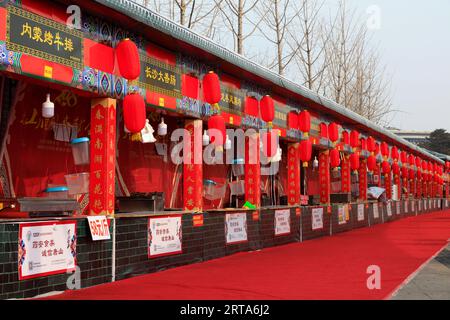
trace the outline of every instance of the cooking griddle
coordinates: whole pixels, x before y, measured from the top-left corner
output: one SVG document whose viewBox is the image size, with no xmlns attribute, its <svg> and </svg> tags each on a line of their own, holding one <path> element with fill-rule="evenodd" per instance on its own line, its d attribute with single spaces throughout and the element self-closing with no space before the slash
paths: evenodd
<svg viewBox="0 0 450 320">
<path fill-rule="evenodd" d="M 20 198 L 16 201 L 18 201 L 20 207 L 20 211 L 25 212 L 29 212 L 31 217 L 40 217 L 63 216 L 67 216 L 72 215 L 73 211 L 80 210 L 80 204 L 74 199 L 61 199 L 39 198 Z"/>
</svg>

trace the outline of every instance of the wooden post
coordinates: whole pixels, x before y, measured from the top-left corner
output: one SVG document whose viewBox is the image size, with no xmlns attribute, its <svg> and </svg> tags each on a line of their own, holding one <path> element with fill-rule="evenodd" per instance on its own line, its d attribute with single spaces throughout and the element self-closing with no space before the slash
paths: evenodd
<svg viewBox="0 0 450 320">
<path fill-rule="evenodd" d="M 90 160 L 89 211 L 90 215 L 114 215 L 115 193 L 115 172 L 116 150 L 116 99 L 103 98 L 101 99 L 94 99 L 91 101 L 90 150 Z"/>
</svg>

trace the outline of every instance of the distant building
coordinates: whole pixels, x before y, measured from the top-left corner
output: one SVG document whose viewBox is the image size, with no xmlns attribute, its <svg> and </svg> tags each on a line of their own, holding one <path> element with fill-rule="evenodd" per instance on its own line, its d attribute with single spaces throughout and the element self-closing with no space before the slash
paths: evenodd
<svg viewBox="0 0 450 320">
<path fill-rule="evenodd" d="M 415 144 L 418 145 L 424 142 L 426 142 L 426 139 L 430 136 L 431 132 L 427 131 L 405 131 L 394 128 L 388 128 L 388 130 L 410 142 Z"/>
</svg>

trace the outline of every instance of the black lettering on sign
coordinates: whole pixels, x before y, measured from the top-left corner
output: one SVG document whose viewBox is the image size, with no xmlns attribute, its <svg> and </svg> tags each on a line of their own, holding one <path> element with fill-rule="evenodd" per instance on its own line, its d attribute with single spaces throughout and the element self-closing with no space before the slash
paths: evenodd
<svg viewBox="0 0 450 320">
<path fill-rule="evenodd" d="M 241 116 L 243 111 L 244 97 L 243 93 L 239 89 L 235 89 L 221 84 L 221 100 L 219 103 L 219 105 L 224 111 Z"/>
<path fill-rule="evenodd" d="M 7 17 L 7 40 L 6 45 L 8 50 L 24 53 L 50 61 L 58 63 L 78 69 L 82 69 L 83 53 L 83 33 L 75 29 L 70 29 L 65 25 L 13 6 L 9 6 Z"/>
</svg>

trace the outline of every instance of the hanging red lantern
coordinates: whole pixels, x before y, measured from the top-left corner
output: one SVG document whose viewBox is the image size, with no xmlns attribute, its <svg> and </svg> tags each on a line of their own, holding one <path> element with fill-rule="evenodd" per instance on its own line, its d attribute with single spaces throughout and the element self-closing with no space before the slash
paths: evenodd
<svg viewBox="0 0 450 320">
<path fill-rule="evenodd" d="M 141 66 L 140 62 L 139 51 L 135 43 L 129 39 L 124 39 L 119 42 L 115 49 L 120 75 L 128 80 L 133 80 L 139 77 L 141 70 Z"/>
<path fill-rule="evenodd" d="M 209 71 L 203 78 L 203 83 L 202 81 L 203 93 L 204 101 L 205 101 L 211 105 L 217 106 L 217 105 L 221 100 L 221 92 L 220 81 L 218 75 L 212 71 Z"/>
<path fill-rule="evenodd" d="M 298 128 L 298 113 L 295 111 L 290 111 L 288 114 L 288 127 L 289 129 L 293 129 L 297 130 Z"/>
<path fill-rule="evenodd" d="M 430 162 L 428 162 L 428 170 L 431 174 L 433 170 L 433 164 Z"/>
<path fill-rule="evenodd" d="M 422 170 L 423 172 L 427 171 L 428 165 L 427 167 L 427 162 L 424 160 L 422 160 Z"/>
<path fill-rule="evenodd" d="M 392 170 L 394 175 L 398 176 L 400 173 L 400 167 L 398 163 L 396 162 L 394 162 L 392 166 Z"/>
<path fill-rule="evenodd" d="M 328 127 L 325 123 L 321 122 L 323 123 L 320 123 L 319 127 L 320 133 L 320 137 L 324 139 L 328 139 L 329 135 L 328 134 Z"/>
<path fill-rule="evenodd" d="M 367 140 L 363 138 L 362 137 L 360 141 L 361 149 L 362 150 L 367 150 Z"/>
<path fill-rule="evenodd" d="M 355 130 L 352 130 L 350 134 L 350 144 L 352 148 L 357 148 L 359 145 L 359 132 Z"/>
<path fill-rule="evenodd" d="M 357 171 L 359 169 L 360 165 L 360 156 L 357 152 L 350 155 L 350 160 L 351 170 L 353 171 Z"/>
<path fill-rule="evenodd" d="M 375 145 L 375 155 L 377 156 L 380 152 L 380 145 L 381 144 L 377 143 Z"/>
<path fill-rule="evenodd" d="M 310 130 L 311 122 L 311 118 L 310 113 L 306 110 L 304 110 L 300 112 L 298 122 L 299 126 L 299 130 L 300 130 L 307 135 L 309 134 Z"/>
<path fill-rule="evenodd" d="M 263 131 L 261 138 L 263 143 L 263 152 L 266 157 L 274 157 L 277 151 L 277 134 L 276 132 L 272 130 L 267 130 L 269 131 Z"/>
<path fill-rule="evenodd" d="M 414 180 L 415 176 L 415 172 L 414 169 L 409 169 L 409 178 L 410 180 Z"/>
<path fill-rule="evenodd" d="M 437 172 L 438 171 L 438 167 L 437 163 L 434 163 L 433 168 L 434 172 Z"/>
<path fill-rule="evenodd" d="M 422 179 L 422 173 L 419 169 L 417 172 L 417 179 L 420 180 Z"/>
<path fill-rule="evenodd" d="M 300 142 L 299 153 L 300 160 L 304 163 L 303 164 L 304 167 L 308 167 L 308 163 L 311 159 L 312 155 L 312 144 L 310 140 L 308 138 L 307 140 L 303 140 Z"/>
<path fill-rule="evenodd" d="M 391 171 L 391 167 L 388 161 L 383 161 L 382 164 L 382 170 L 383 174 L 389 174 Z"/>
<path fill-rule="evenodd" d="M 367 150 L 372 153 L 374 153 L 376 149 L 376 144 L 375 139 L 371 136 L 370 135 L 367 139 Z"/>
<path fill-rule="evenodd" d="M 407 163 L 407 153 L 406 151 L 402 151 L 401 154 L 401 160 L 402 164 L 406 165 Z"/>
<path fill-rule="evenodd" d="M 275 109 L 274 102 L 271 96 L 267 95 L 261 99 L 260 104 L 260 109 L 261 117 L 264 122 L 268 123 L 268 127 L 271 128 L 272 126 L 272 122 L 274 119 L 275 113 Z"/>
<path fill-rule="evenodd" d="M 340 164 L 340 155 L 339 151 L 335 149 L 331 149 L 330 152 L 329 157 L 330 155 L 330 162 L 331 168 L 337 168 Z"/>
<path fill-rule="evenodd" d="M 210 131 L 209 134 L 211 137 L 211 143 L 212 143 L 217 146 L 221 146 L 224 144 L 226 136 L 226 128 L 225 121 L 222 115 L 217 115 L 217 114 L 211 116 L 208 121 L 208 130 L 214 130 L 217 132 L 214 132 L 214 133 Z"/>
<path fill-rule="evenodd" d="M 339 138 L 339 126 L 335 122 L 331 122 L 328 126 L 328 135 L 331 142 L 335 143 Z"/>
<path fill-rule="evenodd" d="M 342 136 L 343 141 L 345 145 L 349 145 L 350 143 L 350 135 L 347 131 L 343 131 Z"/>
<path fill-rule="evenodd" d="M 368 157 L 367 162 L 367 166 L 370 172 L 373 172 L 375 169 L 377 165 L 376 157 L 373 155 L 372 155 Z"/>
<path fill-rule="evenodd" d="M 386 142 L 382 142 L 380 148 L 382 156 L 386 159 L 388 158 L 389 154 L 389 147 L 387 143 Z"/>
<path fill-rule="evenodd" d="M 407 178 L 408 176 L 408 168 L 405 166 L 403 166 L 401 170 L 401 173 L 402 177 Z"/>
<path fill-rule="evenodd" d="M 421 167 L 421 159 L 418 157 L 416 157 L 415 160 L 415 164 L 418 169 Z"/>
<path fill-rule="evenodd" d="M 394 161 L 398 161 L 399 157 L 399 155 L 398 148 L 395 146 L 393 146 L 391 150 L 391 157 Z"/>
<path fill-rule="evenodd" d="M 413 155 L 409 155 L 409 159 L 408 157 L 410 167 L 414 167 L 415 165 L 415 157 Z"/>
<path fill-rule="evenodd" d="M 126 95 L 123 101 L 123 115 L 125 126 L 130 133 L 139 133 L 145 127 L 146 121 L 146 111 L 145 102 L 143 98 L 140 94 L 136 93 Z"/>
</svg>

